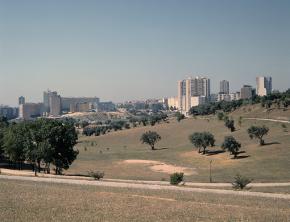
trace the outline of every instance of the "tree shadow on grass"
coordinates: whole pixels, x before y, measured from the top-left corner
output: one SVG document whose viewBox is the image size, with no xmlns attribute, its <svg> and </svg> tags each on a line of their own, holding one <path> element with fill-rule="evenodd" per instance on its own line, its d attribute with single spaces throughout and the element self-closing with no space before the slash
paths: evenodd
<svg viewBox="0 0 290 222">
<path fill-rule="evenodd" d="M 155 148 L 154 150 L 158 151 L 159 150 L 165 150 L 170 149 L 168 147 L 165 147 L 161 148 Z"/>
<path fill-rule="evenodd" d="M 210 156 L 215 155 L 226 152 L 223 150 L 215 150 L 213 151 L 208 151 L 206 152 L 206 156 Z"/>
<path fill-rule="evenodd" d="M 250 157 L 250 155 L 241 155 L 239 156 L 235 157 L 237 158 L 232 157 L 231 159 L 235 159 L 233 160 L 238 159 L 244 159 Z"/>
<path fill-rule="evenodd" d="M 276 141 L 274 142 L 265 143 L 263 146 L 268 146 L 273 145 L 280 144 L 282 143 Z"/>
</svg>

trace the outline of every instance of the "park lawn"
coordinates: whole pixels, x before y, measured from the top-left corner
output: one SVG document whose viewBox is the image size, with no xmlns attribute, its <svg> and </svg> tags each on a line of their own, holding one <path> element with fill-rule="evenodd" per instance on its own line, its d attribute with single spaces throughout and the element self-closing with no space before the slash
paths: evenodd
<svg viewBox="0 0 290 222">
<path fill-rule="evenodd" d="M 290 200 L 279 200 L 271 198 L 246 197 L 227 195 L 207 194 L 193 193 L 178 191 L 159 191 L 136 189 L 129 189 L 98 187 L 79 185 L 52 184 L 35 182 L 6 180 L 0 180 L 0 217 L 2 222 L 15 221 L 85 221 L 192 221 L 282 221 L 290 221 Z"/>
<path fill-rule="evenodd" d="M 151 180 L 169 180 L 169 173 L 154 171 L 150 169 L 151 164 L 132 164 L 124 163 L 125 160 L 149 160 L 158 161 L 168 164 L 185 167 L 192 168 L 193 174 L 185 177 L 185 181 L 205 182 L 209 182 L 209 163 L 212 159 L 212 174 L 214 182 L 231 182 L 236 174 L 240 173 L 254 180 L 254 182 L 267 182 L 290 181 L 290 134 L 282 129 L 281 123 L 269 122 L 264 122 L 252 120 L 244 120 L 241 127 L 238 126 L 238 116 L 234 115 L 237 130 L 232 133 L 225 127 L 223 122 L 218 120 L 212 116 L 202 119 L 195 119 L 191 118 L 183 120 L 179 123 L 174 120 L 170 120 L 170 123 L 164 123 L 153 126 L 140 127 L 111 133 L 97 137 L 88 137 L 80 136 L 78 147 L 80 153 L 77 159 L 65 174 L 87 174 L 87 171 L 92 170 L 104 171 L 106 178 L 128 179 Z M 190 134 L 199 131 L 208 131 L 214 134 L 216 141 L 216 147 L 210 148 L 211 151 L 217 151 L 221 150 L 220 146 L 225 136 L 232 135 L 242 143 L 242 149 L 245 153 L 240 153 L 240 159 L 233 160 L 228 153 L 221 153 L 209 155 L 199 155 L 187 139 Z M 267 125 L 270 129 L 269 135 L 265 137 L 267 145 L 262 147 L 258 145 L 258 140 L 250 140 L 246 129 L 253 124 L 263 125 Z M 140 143 L 140 135 L 149 130 L 157 131 L 163 139 L 155 146 L 159 150 L 152 151 L 149 146 Z M 290 129 L 289 123 L 287 128 Z"/>
</svg>

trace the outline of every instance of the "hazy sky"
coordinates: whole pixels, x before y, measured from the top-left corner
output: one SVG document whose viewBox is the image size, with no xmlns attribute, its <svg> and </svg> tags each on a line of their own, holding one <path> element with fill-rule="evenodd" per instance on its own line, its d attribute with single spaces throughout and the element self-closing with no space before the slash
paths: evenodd
<svg viewBox="0 0 290 222">
<path fill-rule="evenodd" d="M 242 84 L 255 84 L 255 75 L 272 75 L 274 88 L 283 90 L 290 87 L 290 0 L 199 0 L 130 0 L 106 0 L 100 1 L 94 0 L 34 0 L 0 0 L 0 104 L 17 105 L 17 96 L 24 95 L 27 101 L 42 101 L 42 91 L 48 89 L 57 90 L 63 96 L 97 96 L 104 100 L 122 101 L 132 99 L 172 96 L 177 94 L 177 80 L 190 76 L 203 75 L 212 79 L 212 91 L 217 91 L 220 79 L 230 80 L 231 90 L 239 90 Z"/>
</svg>

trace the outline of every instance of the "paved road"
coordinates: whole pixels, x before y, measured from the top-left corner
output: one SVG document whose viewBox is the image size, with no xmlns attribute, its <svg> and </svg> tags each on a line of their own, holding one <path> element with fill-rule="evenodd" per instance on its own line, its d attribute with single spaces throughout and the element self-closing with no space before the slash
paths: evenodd
<svg viewBox="0 0 290 222">
<path fill-rule="evenodd" d="M 243 196 L 260 197 L 270 198 L 283 199 L 290 200 L 290 194 L 281 194 L 267 193 L 255 192 L 241 191 L 225 190 L 217 189 L 195 188 L 188 187 L 172 186 L 165 185 L 147 184 L 141 184 L 124 182 L 102 181 L 81 180 L 71 179 L 49 178 L 30 177 L 20 176 L 12 176 L 0 175 L 0 180 L 19 180 L 23 181 L 44 182 L 49 183 L 68 184 L 83 185 L 100 186 L 105 187 L 128 188 L 136 189 L 159 190 L 164 190 L 181 191 L 188 192 L 207 193 L 229 195 Z"/>
</svg>

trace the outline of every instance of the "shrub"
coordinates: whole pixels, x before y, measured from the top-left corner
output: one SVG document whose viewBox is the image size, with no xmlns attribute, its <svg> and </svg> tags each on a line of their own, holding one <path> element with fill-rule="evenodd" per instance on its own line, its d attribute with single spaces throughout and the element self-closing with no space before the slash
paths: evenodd
<svg viewBox="0 0 290 222">
<path fill-rule="evenodd" d="M 223 112 L 218 112 L 217 114 L 218 120 L 223 120 L 224 116 L 225 116 Z"/>
<path fill-rule="evenodd" d="M 185 115 L 179 112 L 176 113 L 176 118 L 179 123 L 181 120 L 185 119 Z"/>
<path fill-rule="evenodd" d="M 232 131 L 230 132 L 234 132 L 235 131 L 234 120 L 229 120 L 228 118 L 225 122 L 225 126 L 229 129 Z"/>
<path fill-rule="evenodd" d="M 234 179 L 234 182 L 232 184 L 233 188 L 237 190 L 242 190 L 247 187 L 247 185 L 251 183 L 252 181 L 253 180 L 239 174 L 237 174 Z"/>
<path fill-rule="evenodd" d="M 281 126 L 285 133 L 286 132 L 289 131 L 287 129 L 287 125 L 284 123 L 282 123 Z"/>
<path fill-rule="evenodd" d="M 170 176 L 170 184 L 173 185 L 177 185 L 182 182 L 184 177 L 184 173 L 175 173 L 171 175 Z"/>
<path fill-rule="evenodd" d="M 96 171 L 89 171 L 88 174 L 90 177 L 94 178 L 94 180 L 99 180 L 103 178 L 105 174 L 104 172 Z"/>
</svg>

